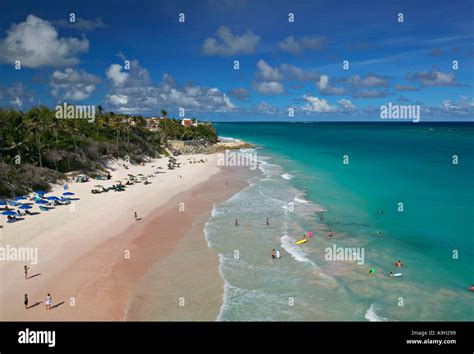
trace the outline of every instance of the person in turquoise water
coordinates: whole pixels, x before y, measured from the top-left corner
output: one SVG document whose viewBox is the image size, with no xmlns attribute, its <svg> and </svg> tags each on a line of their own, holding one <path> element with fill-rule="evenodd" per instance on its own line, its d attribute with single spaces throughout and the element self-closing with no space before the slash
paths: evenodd
<svg viewBox="0 0 474 354">
<path fill-rule="evenodd" d="M 374 268 L 373 268 L 369 270 L 369 275 L 372 275 L 376 273 L 376 269 Z"/>
<path fill-rule="evenodd" d="M 401 260 L 399 260 L 393 264 L 396 265 L 394 266 L 401 268 L 403 266 Z"/>
</svg>

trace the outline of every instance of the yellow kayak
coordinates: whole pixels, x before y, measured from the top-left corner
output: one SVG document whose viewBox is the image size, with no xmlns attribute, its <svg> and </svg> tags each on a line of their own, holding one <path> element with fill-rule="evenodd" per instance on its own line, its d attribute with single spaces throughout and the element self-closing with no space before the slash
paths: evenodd
<svg viewBox="0 0 474 354">
<path fill-rule="evenodd" d="M 305 239 L 303 239 L 296 242 L 297 245 L 302 244 L 307 242 L 307 240 Z"/>
</svg>

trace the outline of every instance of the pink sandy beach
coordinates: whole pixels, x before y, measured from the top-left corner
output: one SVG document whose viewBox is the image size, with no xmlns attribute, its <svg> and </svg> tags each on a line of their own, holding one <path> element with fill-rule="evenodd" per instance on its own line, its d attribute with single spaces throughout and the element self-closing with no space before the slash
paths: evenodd
<svg viewBox="0 0 474 354">
<path fill-rule="evenodd" d="M 90 191 L 97 181 L 70 184 L 70 190 L 81 198 L 70 206 L 61 206 L 40 215 L 28 216 L 23 221 L 6 225 L 0 231 L 1 247 L 32 247 L 38 249 L 38 264 L 16 261 L 0 262 L 0 320 L 24 321 L 63 320 L 70 321 L 99 320 L 215 320 L 222 304 L 223 282 L 218 270 L 218 255 L 208 247 L 203 230 L 214 204 L 225 200 L 246 186 L 246 178 L 229 169 L 217 166 L 217 155 L 179 156 L 182 167 L 175 170 L 166 170 L 167 159 L 154 160 L 142 166 L 131 166 L 126 170 L 120 162 L 111 166 L 112 180 L 98 182 L 106 187 L 130 174 L 148 175 L 157 171 L 163 171 L 150 179 L 151 185 L 138 184 L 128 187 L 126 191 L 93 195 Z M 48 292 L 53 296 L 53 310 L 46 311 L 44 302 Z M 30 308 L 26 310 L 23 304 L 23 294 L 28 294 Z M 30 267 L 28 280 L 24 278 L 23 267 L 26 263 Z M 207 163 L 190 163 L 188 159 L 193 158 L 207 160 Z M 140 219 L 136 222 L 133 215 L 136 210 Z M 56 195 L 62 190 L 57 186 Z"/>
</svg>

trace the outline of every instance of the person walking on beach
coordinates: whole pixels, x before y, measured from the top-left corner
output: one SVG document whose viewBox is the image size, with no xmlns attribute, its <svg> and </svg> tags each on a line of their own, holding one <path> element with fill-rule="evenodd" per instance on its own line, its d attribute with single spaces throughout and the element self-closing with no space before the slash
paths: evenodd
<svg viewBox="0 0 474 354">
<path fill-rule="evenodd" d="M 136 210 L 134 213 L 134 217 L 136 221 L 138 220 L 138 216 Z"/>
<path fill-rule="evenodd" d="M 50 294 L 51 293 L 48 293 L 46 299 L 45 303 L 46 309 L 47 310 L 51 310 L 52 298 Z"/>
<path fill-rule="evenodd" d="M 238 219 L 235 219 L 235 225 L 236 227 L 239 226 Z"/>
<path fill-rule="evenodd" d="M 28 296 L 27 294 L 24 294 L 24 301 L 25 309 L 28 309 L 28 305 L 29 301 Z"/>
<path fill-rule="evenodd" d="M 28 279 L 28 271 L 30 268 L 26 265 L 25 264 L 24 269 L 25 279 Z"/>
</svg>

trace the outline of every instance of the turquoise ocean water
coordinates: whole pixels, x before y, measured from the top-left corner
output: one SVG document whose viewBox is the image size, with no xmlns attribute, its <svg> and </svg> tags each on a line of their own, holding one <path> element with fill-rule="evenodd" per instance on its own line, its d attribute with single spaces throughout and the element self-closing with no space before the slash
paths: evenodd
<svg viewBox="0 0 474 354">
<path fill-rule="evenodd" d="M 261 173 L 251 179 L 248 187 L 227 201 L 216 206 L 205 230 L 209 245 L 220 254 L 220 270 L 225 281 L 224 301 L 218 320 L 296 320 L 403 321 L 474 320 L 474 293 L 467 290 L 474 282 L 474 126 L 467 124 L 407 124 L 251 123 L 216 123 L 219 136 L 242 139 L 257 145 L 257 150 L 244 150 L 238 153 L 258 160 Z M 326 259 L 327 249 L 333 247 L 346 249 L 355 248 L 364 252 L 364 263 L 349 259 L 340 260 Z M 301 246 L 294 243 L 310 230 L 314 233 L 309 242 Z M 272 248 L 280 250 L 282 259 L 271 260 Z M 392 264 L 400 259 L 405 266 L 400 269 Z M 401 277 L 390 277 L 389 272 L 402 273 Z M 234 227 L 234 219 L 239 218 L 240 226 Z M 453 155 L 458 156 L 458 164 L 453 164 Z M 374 275 L 367 274 L 371 268 L 377 269 Z M 264 223 L 268 216 L 270 225 Z"/>
</svg>

